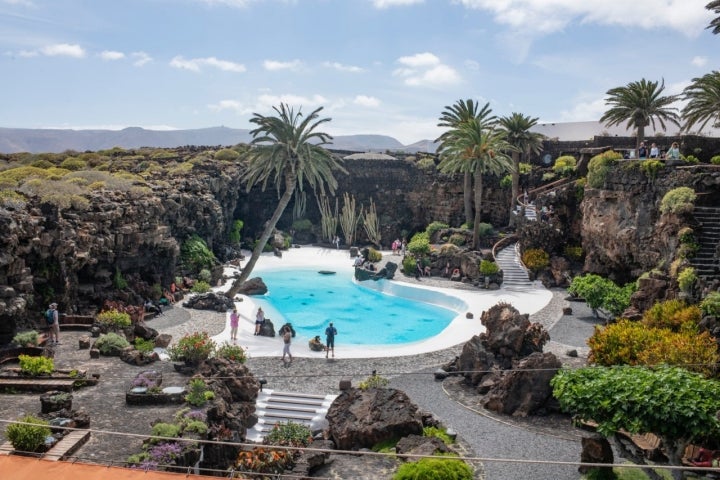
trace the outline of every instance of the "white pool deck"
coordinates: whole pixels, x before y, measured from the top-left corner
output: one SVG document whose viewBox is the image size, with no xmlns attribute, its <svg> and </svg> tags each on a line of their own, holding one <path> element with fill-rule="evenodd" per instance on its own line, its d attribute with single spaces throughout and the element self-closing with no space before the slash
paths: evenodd
<svg viewBox="0 0 720 480">
<path fill-rule="evenodd" d="M 368 358 L 402 356 L 438 351 L 465 342 L 475 335 L 481 333 L 484 329 L 480 322 L 481 313 L 501 301 L 511 304 L 522 313 L 534 314 L 548 304 L 553 294 L 541 285 L 528 291 L 496 290 L 468 290 L 411 284 L 398 280 L 382 280 L 377 282 L 367 281 L 362 285 L 406 296 L 417 296 L 457 311 L 457 317 L 439 334 L 426 340 L 400 345 L 352 345 L 344 342 L 341 322 L 334 324 L 339 333 L 336 337 L 335 358 Z M 317 247 L 301 247 L 284 251 L 281 259 L 271 253 L 262 255 L 250 277 L 261 276 L 262 270 L 293 268 L 314 268 L 352 275 L 353 267 L 348 251 Z M 257 308 L 252 296 L 242 296 L 242 301 L 235 302 L 240 318 L 237 345 L 244 347 L 251 357 L 269 357 L 282 355 L 283 342 L 279 337 L 254 336 L 254 319 Z M 298 336 L 293 339 L 291 350 L 293 357 L 324 358 L 324 352 L 312 352 L 308 346 L 309 338 Z M 228 312 L 224 331 L 213 339 L 218 343 L 231 343 Z M 277 312 L 268 312 L 268 318 L 272 319 L 277 330 L 285 321 Z M 382 252 L 384 257 L 391 257 L 396 263 L 400 263 L 400 256 L 392 257 L 392 251 Z M 225 292 L 230 285 L 213 289 L 219 292 Z M 316 332 L 324 342 L 324 332 Z M 472 313 L 473 319 L 465 318 L 468 312 Z M 402 278 L 403 274 L 398 271 L 395 278 Z"/>
</svg>

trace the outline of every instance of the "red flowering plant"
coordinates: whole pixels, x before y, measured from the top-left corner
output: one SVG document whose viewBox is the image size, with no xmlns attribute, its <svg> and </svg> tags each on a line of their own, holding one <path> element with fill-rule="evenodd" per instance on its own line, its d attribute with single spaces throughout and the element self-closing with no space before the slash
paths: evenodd
<svg viewBox="0 0 720 480">
<path fill-rule="evenodd" d="M 175 344 L 168 348 L 168 353 L 172 361 L 183 361 L 187 363 L 196 365 L 210 357 L 216 351 L 216 344 L 209 336 L 207 332 L 194 332 L 184 336 Z"/>
</svg>

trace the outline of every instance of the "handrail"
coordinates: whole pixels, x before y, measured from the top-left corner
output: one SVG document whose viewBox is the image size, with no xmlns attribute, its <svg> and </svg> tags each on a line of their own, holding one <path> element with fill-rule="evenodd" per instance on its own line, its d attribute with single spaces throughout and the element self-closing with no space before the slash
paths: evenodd
<svg viewBox="0 0 720 480">
<path fill-rule="evenodd" d="M 574 181 L 574 178 L 562 178 L 555 181 L 541 186 L 526 192 L 528 193 L 528 198 L 536 196 L 540 193 L 545 193 L 543 192 L 554 190 L 561 187 Z M 525 208 L 529 205 L 523 202 L 525 193 L 519 195 L 516 199 L 517 204 Z"/>
<path fill-rule="evenodd" d="M 510 241 L 517 241 L 519 238 L 517 234 L 513 233 L 499 240 L 493 245 L 492 249 L 492 253 L 493 261 L 496 261 L 496 253 L 501 246 L 505 246 L 506 243 L 510 243 Z"/>
</svg>

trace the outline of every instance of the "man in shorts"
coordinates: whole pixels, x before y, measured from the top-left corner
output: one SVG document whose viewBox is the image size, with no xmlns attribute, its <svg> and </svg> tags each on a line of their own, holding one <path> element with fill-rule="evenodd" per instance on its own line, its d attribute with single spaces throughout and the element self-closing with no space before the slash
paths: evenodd
<svg viewBox="0 0 720 480">
<path fill-rule="evenodd" d="M 337 331 L 332 322 L 328 326 L 325 331 L 326 339 L 326 358 L 328 358 L 328 354 L 332 351 L 332 356 L 334 359 L 334 339 L 336 334 L 337 336 Z"/>
</svg>

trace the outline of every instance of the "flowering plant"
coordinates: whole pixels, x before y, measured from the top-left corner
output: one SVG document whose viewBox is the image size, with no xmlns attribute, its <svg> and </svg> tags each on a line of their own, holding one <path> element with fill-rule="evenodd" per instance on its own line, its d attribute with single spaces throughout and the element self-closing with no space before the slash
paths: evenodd
<svg viewBox="0 0 720 480">
<path fill-rule="evenodd" d="M 186 363 L 197 364 L 211 356 L 215 352 L 216 346 L 215 342 L 210 338 L 207 332 L 195 332 L 184 336 L 174 345 L 167 349 L 172 361 L 185 361 Z"/>
<path fill-rule="evenodd" d="M 244 363 L 247 359 L 247 353 L 242 347 L 235 345 L 224 343 L 217 350 L 216 355 L 217 357 L 226 359 L 233 362 L 240 363 Z"/>
</svg>

